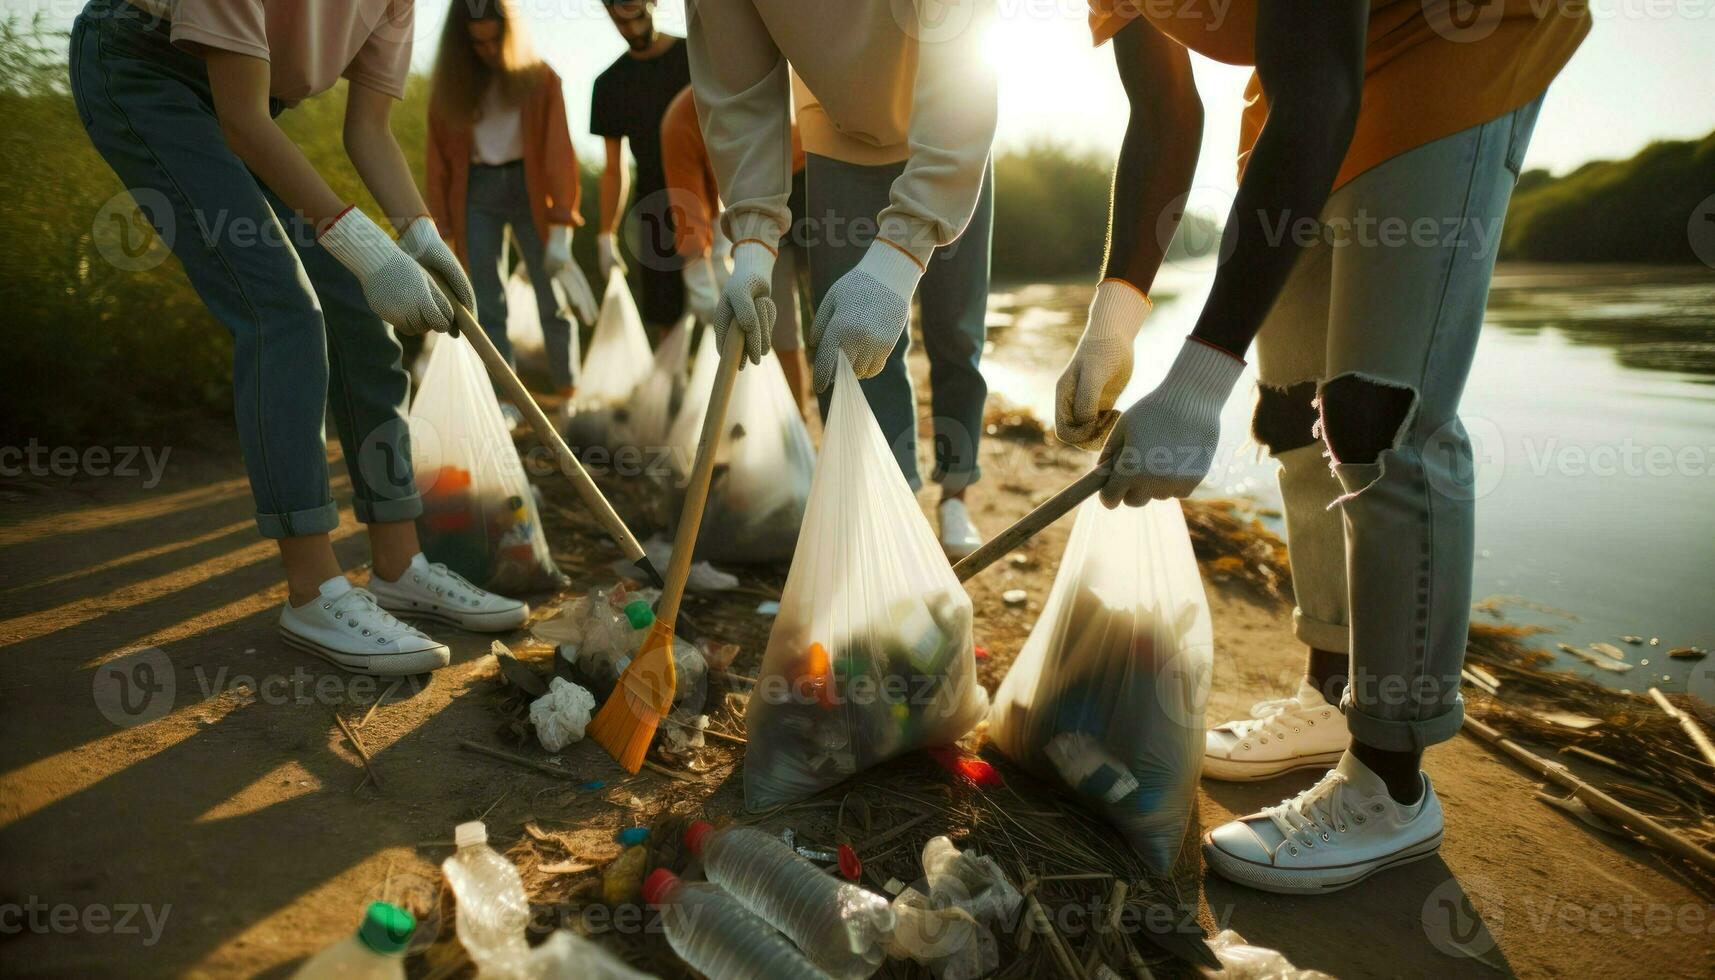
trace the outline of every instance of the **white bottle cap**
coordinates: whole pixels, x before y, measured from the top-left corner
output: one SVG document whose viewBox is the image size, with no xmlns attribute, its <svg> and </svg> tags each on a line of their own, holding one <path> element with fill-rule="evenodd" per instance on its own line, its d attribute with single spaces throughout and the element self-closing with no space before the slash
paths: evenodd
<svg viewBox="0 0 1715 980">
<path fill-rule="evenodd" d="M 460 824 L 455 829 L 455 843 L 458 849 L 487 843 L 487 835 L 486 828 L 483 822 L 479 820 Z"/>
</svg>

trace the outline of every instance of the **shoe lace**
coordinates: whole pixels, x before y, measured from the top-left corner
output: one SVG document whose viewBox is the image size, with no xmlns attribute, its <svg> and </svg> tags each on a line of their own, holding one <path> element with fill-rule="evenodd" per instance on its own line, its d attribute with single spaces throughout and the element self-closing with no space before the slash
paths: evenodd
<svg viewBox="0 0 1715 980">
<path fill-rule="evenodd" d="M 1286 714 L 1303 707 L 1295 696 L 1261 701 L 1253 705 L 1250 719 L 1233 721 L 1223 726 L 1234 735 L 1243 738 L 1266 728 L 1269 734 L 1285 736 L 1284 721 Z"/>
<path fill-rule="evenodd" d="M 455 598 L 473 602 L 488 595 L 486 591 L 477 587 L 462 576 L 449 568 L 444 563 L 434 562 L 428 564 L 429 587 L 438 594 L 452 593 Z"/>
<path fill-rule="evenodd" d="M 1332 833 L 1346 833 L 1352 823 L 1363 823 L 1367 820 L 1357 805 L 1351 800 L 1345 775 L 1332 770 L 1312 787 L 1295 796 L 1262 811 L 1285 838 L 1296 841 L 1306 847 L 1314 847 L 1319 839 L 1324 843 L 1330 842 Z"/>
<path fill-rule="evenodd" d="M 335 617 L 350 628 L 360 630 L 363 636 L 376 635 L 379 643 L 395 638 L 401 632 L 412 635 L 421 635 L 420 631 L 400 621 L 380 606 L 371 592 L 361 588 L 355 588 L 333 602 L 329 608 Z"/>
</svg>

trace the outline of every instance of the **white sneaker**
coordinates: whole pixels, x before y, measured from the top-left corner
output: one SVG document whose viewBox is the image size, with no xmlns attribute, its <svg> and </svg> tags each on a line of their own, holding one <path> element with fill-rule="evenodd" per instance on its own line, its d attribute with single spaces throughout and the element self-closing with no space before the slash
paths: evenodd
<svg viewBox="0 0 1715 980">
<path fill-rule="evenodd" d="M 375 575 L 371 575 L 370 588 L 381 606 L 395 614 L 435 620 L 474 632 L 504 632 L 521 626 L 529 615 L 529 607 L 522 601 L 493 594 L 478 588 L 440 563 L 431 563 L 420 553 L 413 558 L 408 570 L 394 582 L 388 582 Z"/>
<path fill-rule="evenodd" d="M 1210 868 L 1229 880 L 1268 892 L 1291 894 L 1319 894 L 1340 890 L 1383 870 L 1431 856 L 1438 850 L 1443 834 L 1443 815 L 1427 774 L 1422 774 L 1422 797 L 1412 806 L 1400 805 L 1390 797 L 1382 780 L 1348 752 L 1317 784 L 1282 803 L 1215 828 L 1203 837 L 1203 849 Z"/>
<path fill-rule="evenodd" d="M 286 643 L 350 671 L 378 675 L 412 675 L 443 667 L 450 661 L 450 649 L 381 609 L 372 593 L 354 586 L 341 575 L 321 584 L 319 597 L 297 608 L 287 601 L 280 615 L 280 632 Z"/>
<path fill-rule="evenodd" d="M 956 561 L 968 556 L 975 551 L 985 542 L 973 523 L 962 499 L 948 498 L 941 501 L 938 511 L 941 547 L 950 559 Z"/>
<path fill-rule="evenodd" d="M 1296 696 L 1259 702 L 1251 710 L 1252 718 L 1228 722 L 1207 731 L 1202 773 L 1209 778 L 1228 781 L 1260 780 L 1303 768 L 1327 768 L 1340 760 L 1350 741 L 1344 715 L 1336 706 L 1329 704 L 1309 680 L 1303 680 Z"/>
</svg>

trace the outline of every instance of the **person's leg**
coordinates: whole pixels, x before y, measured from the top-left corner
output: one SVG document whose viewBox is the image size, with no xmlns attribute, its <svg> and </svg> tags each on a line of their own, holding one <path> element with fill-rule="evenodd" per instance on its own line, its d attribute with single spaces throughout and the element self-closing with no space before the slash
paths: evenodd
<svg viewBox="0 0 1715 980">
<path fill-rule="evenodd" d="M 515 361 L 507 329 L 508 311 L 501 263 L 504 255 L 507 220 L 511 212 L 504 176 L 500 168 L 473 165 L 470 170 L 466 209 L 466 243 L 470 276 L 478 305 L 478 321 L 503 357 L 515 367 Z"/>
<path fill-rule="evenodd" d="M 1352 676 L 1343 705 L 1358 757 L 1382 778 L 1398 802 L 1414 803 L 1423 785 L 1417 770 L 1425 747 L 1455 736 L 1464 718 L 1459 688 L 1468 632 L 1474 540 L 1473 450 L 1457 411 L 1479 336 L 1503 218 L 1541 99 L 1511 114 L 1404 154 L 1355 179 L 1330 199 L 1328 220 L 1375 238 L 1334 251 L 1327 379 L 1321 388 L 1321 428 L 1344 493 L 1337 501 L 1346 525 L 1352 616 Z"/>
<path fill-rule="evenodd" d="M 893 181 L 903 169 L 903 164 L 865 167 L 811 154 L 807 157 L 808 247 L 813 307 L 819 305 L 837 280 L 857 265 L 876 235 L 875 216 L 887 206 Z M 917 428 L 914 390 L 905 361 L 912 341 L 909 323 L 880 373 L 859 383 L 909 485 L 916 491 L 922 484 L 917 462 Z M 818 393 L 818 405 L 825 420 L 831 404 L 831 390 Z"/>
<path fill-rule="evenodd" d="M 77 22 L 72 35 L 71 86 L 80 117 L 92 141 L 180 261 L 189 280 L 213 316 L 233 334 L 234 413 L 261 534 L 279 541 L 292 599 L 301 604 L 317 594 L 318 586 L 340 574 L 327 534 L 338 525 L 338 509 L 330 497 L 323 430 L 328 372 L 322 317 L 306 274 L 256 179 L 228 148 L 214 112 L 202 61 L 171 46 L 164 30 L 143 27 L 134 8 L 116 2 L 92 6 Z"/>
<path fill-rule="evenodd" d="M 509 222 L 532 286 L 542 329 L 551 382 L 556 392 L 569 388 L 574 384 L 576 367 L 574 360 L 576 341 L 570 319 L 562 313 L 551 279 L 544 266 L 545 246 L 535 226 L 521 167 L 509 191 L 511 203 Z"/>
<path fill-rule="evenodd" d="M 787 381 L 795 405 L 802 415 L 807 401 L 810 377 L 803 349 L 798 291 L 798 267 L 802 257 L 801 250 L 783 241 L 773 271 L 771 291 L 778 312 L 772 337 L 772 345 Z"/>
<path fill-rule="evenodd" d="M 978 454 L 988 387 L 979 367 L 986 335 L 986 310 L 989 288 L 993 209 L 993 165 L 984 174 L 982 189 L 967 227 L 958 239 L 934 252 L 919 287 L 923 341 L 929 365 L 935 464 L 930 480 L 941 485 L 944 497 L 961 497 L 967 487 L 981 478 Z"/>
</svg>

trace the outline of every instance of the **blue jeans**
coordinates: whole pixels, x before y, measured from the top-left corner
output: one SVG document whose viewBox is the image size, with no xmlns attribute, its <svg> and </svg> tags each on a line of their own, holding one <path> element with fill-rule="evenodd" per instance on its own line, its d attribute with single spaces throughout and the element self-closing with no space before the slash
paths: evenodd
<svg viewBox="0 0 1715 980">
<path fill-rule="evenodd" d="M 978 454 L 987 388 L 979 366 L 985 340 L 993 216 L 993 167 L 984 174 L 983 187 L 969 224 L 957 240 L 936 250 L 918 287 L 923 341 L 929 364 L 935 466 L 931 480 L 954 493 L 981 479 Z M 858 264 L 876 233 L 875 216 L 889 204 L 892 183 L 904 169 L 904 163 L 881 166 L 855 165 L 812 154 L 807 159 L 809 225 L 805 234 L 813 299 L 818 305 L 838 279 Z M 906 362 L 912 337 L 909 325 L 880 373 L 859 383 L 912 489 L 922 486 L 917 460 L 917 421 L 915 393 Z M 831 401 L 831 391 L 817 396 L 825 420 Z"/>
<path fill-rule="evenodd" d="M 1332 193 L 1322 213 L 1323 235 L 1303 252 L 1256 339 L 1260 388 L 1255 423 L 1257 439 L 1278 461 L 1296 603 L 1294 632 L 1309 647 L 1349 653 L 1351 670 L 1343 707 L 1352 737 L 1375 748 L 1407 752 L 1455 737 L 1464 719 L 1460 687 L 1471 605 L 1475 512 L 1473 445 L 1457 413 L 1480 333 L 1503 219 L 1541 103 L 1540 98 L 1502 117 L 1403 153 L 1367 171 Z M 1375 452 L 1335 451 L 1361 430 Z"/>
<path fill-rule="evenodd" d="M 502 355 L 513 364 L 513 350 L 507 334 L 508 307 L 504 285 L 507 270 L 502 269 L 506 227 L 511 227 L 534 290 L 552 382 L 557 389 L 574 384 L 573 335 L 570 321 L 561 313 L 550 277 L 544 269 L 544 245 L 534 225 L 522 161 L 499 165 L 470 165 L 466 217 L 467 246 L 471 277 L 479 308 L 479 322 Z"/>
<path fill-rule="evenodd" d="M 330 408 L 348 462 L 357 519 L 366 523 L 414 520 L 423 509 L 413 481 L 408 430 L 403 414 L 410 388 L 397 339 L 366 303 L 357 279 L 315 243 L 314 228 L 261 183 L 229 149 L 215 115 L 203 61 L 169 44 L 169 27 L 119 0 L 90 0 L 71 33 L 70 84 L 79 116 L 92 141 L 174 254 L 209 311 L 233 334 L 234 411 L 261 534 L 271 539 L 331 532 L 340 522 L 329 488 L 324 419 Z"/>
</svg>

